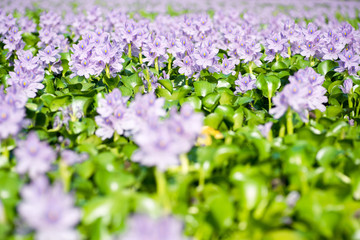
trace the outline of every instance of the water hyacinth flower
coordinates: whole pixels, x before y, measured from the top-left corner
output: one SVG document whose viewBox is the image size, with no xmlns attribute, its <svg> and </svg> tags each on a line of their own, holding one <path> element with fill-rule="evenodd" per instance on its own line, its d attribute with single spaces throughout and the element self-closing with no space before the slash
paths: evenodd
<svg viewBox="0 0 360 240">
<path fill-rule="evenodd" d="M 8 138 L 10 136 L 14 136 L 21 130 L 23 122 L 23 120 L 25 116 L 25 109 L 23 108 L 19 108 L 15 106 L 4 101 L 0 103 L 0 140 Z"/>
<path fill-rule="evenodd" d="M 350 94 L 353 86 L 353 81 L 350 79 L 346 79 L 343 84 L 343 86 L 339 86 L 339 87 L 345 95 L 346 94 Z"/>
<path fill-rule="evenodd" d="M 263 125 L 258 125 L 258 129 L 262 135 L 266 138 L 267 138 L 271 130 L 273 123 L 274 122 L 268 122 Z"/>
<path fill-rule="evenodd" d="M 311 68 L 305 68 L 307 69 L 302 69 L 297 72 L 292 76 L 289 77 L 290 84 L 286 85 L 283 90 L 274 97 L 273 98 L 273 102 L 276 107 L 270 110 L 270 114 L 274 114 L 274 118 L 279 118 L 290 108 L 299 114 L 299 115 L 304 122 L 308 122 L 308 111 L 318 109 L 325 112 L 326 108 L 324 105 L 328 100 L 325 94 L 328 91 L 323 87 L 321 86 L 324 81 L 324 77 L 317 73 Z"/>
<path fill-rule="evenodd" d="M 250 90 L 255 89 L 256 89 L 256 79 L 249 75 L 247 76 L 242 77 L 240 73 L 239 72 L 238 80 L 235 81 L 235 87 L 236 91 L 234 92 L 235 94 L 240 93 L 245 93 Z"/>
<path fill-rule="evenodd" d="M 47 178 L 42 175 L 35 179 L 28 185 L 24 186 L 21 192 L 22 200 L 18 206 L 18 212 L 27 225 L 36 231 L 36 240 L 77 240 L 81 238 L 74 228 L 79 221 L 81 216 L 80 210 L 74 206 L 74 200 L 72 196 L 64 193 L 62 184 L 57 182 L 51 187 Z"/>
<path fill-rule="evenodd" d="M 123 97 L 119 89 L 114 89 L 113 91 L 105 96 L 105 99 L 99 99 L 99 105 L 97 111 L 100 115 L 95 117 L 95 121 L 99 127 L 96 131 L 96 135 L 102 138 L 103 140 L 112 137 L 115 131 L 119 134 L 122 135 L 125 129 L 130 129 L 132 124 L 131 122 L 132 120 L 127 112 L 126 104 L 128 100 L 128 97 Z"/>
<path fill-rule="evenodd" d="M 117 240 L 144 240 L 142 239 L 153 240 L 167 239 L 176 240 L 183 240 L 188 239 L 183 236 L 183 223 L 179 220 L 171 216 L 154 219 L 145 215 L 138 214 L 131 216 L 127 223 L 127 228 L 125 232 Z"/>
<path fill-rule="evenodd" d="M 64 162 L 69 166 L 73 165 L 77 163 L 83 162 L 84 161 L 89 157 L 88 154 L 84 153 L 79 154 L 74 151 L 67 149 L 63 150 L 62 150 L 60 154 L 61 160 Z"/>
<path fill-rule="evenodd" d="M 134 142 L 140 147 L 132 156 L 132 160 L 146 166 L 156 166 L 161 171 L 165 171 L 167 168 L 179 165 L 179 155 L 188 152 L 195 142 L 196 138 L 201 132 L 203 124 L 203 114 L 195 113 L 191 105 L 184 104 L 181 110 L 179 116 L 174 109 L 172 109 L 170 118 L 161 122 L 158 117 L 154 116 L 148 117 L 146 122 L 143 122 L 140 130 L 134 134 Z"/>
<path fill-rule="evenodd" d="M 56 160 L 56 155 L 54 150 L 50 147 L 48 143 L 44 142 L 41 142 L 35 132 L 30 132 L 26 140 L 22 140 L 18 142 L 18 146 L 15 150 L 15 155 L 17 164 L 16 169 L 19 174 L 24 174 L 28 173 L 31 178 L 35 178 L 49 171 L 51 168 L 52 163 Z"/>
<path fill-rule="evenodd" d="M 196 59 L 196 64 L 205 69 L 206 68 L 212 66 L 218 52 L 218 50 L 216 49 L 211 49 L 203 48 L 199 50 L 198 51 L 198 52 L 194 54 L 194 58 Z"/>
<path fill-rule="evenodd" d="M 40 50 L 38 54 L 39 57 L 41 61 L 42 61 L 46 64 L 54 63 L 60 59 L 59 50 L 54 48 L 55 47 L 48 45 L 44 50 Z"/>
</svg>

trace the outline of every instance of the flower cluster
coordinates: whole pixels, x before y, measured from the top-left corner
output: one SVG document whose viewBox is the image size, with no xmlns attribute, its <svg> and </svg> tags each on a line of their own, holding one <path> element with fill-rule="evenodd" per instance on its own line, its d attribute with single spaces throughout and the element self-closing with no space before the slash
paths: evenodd
<svg viewBox="0 0 360 240">
<path fill-rule="evenodd" d="M 256 79 L 252 76 L 254 75 L 250 75 L 242 77 L 240 73 L 237 80 L 235 82 L 235 87 L 236 89 L 235 94 L 240 93 L 244 93 L 248 91 L 256 88 Z"/>
<path fill-rule="evenodd" d="M 64 193 L 62 184 L 56 183 L 51 187 L 46 176 L 40 176 L 33 180 L 31 184 L 25 186 L 21 191 L 22 202 L 19 204 L 18 209 L 20 215 L 27 225 L 36 231 L 36 239 L 41 240 L 75 240 L 79 239 L 79 235 L 73 227 L 80 221 L 81 213 L 79 209 L 74 207 L 74 201 L 72 196 Z"/>
<path fill-rule="evenodd" d="M 31 98 L 35 97 L 38 90 L 44 88 L 44 86 L 41 82 L 43 81 L 44 77 L 44 70 L 40 64 L 39 57 L 33 56 L 32 52 L 28 50 L 26 51 L 20 50 L 22 51 L 18 51 L 18 59 L 15 60 L 14 71 L 9 73 L 11 77 L 7 80 L 9 85 L 16 85 L 20 89 L 24 91 L 27 97 Z"/>
<path fill-rule="evenodd" d="M 167 239 L 178 240 L 182 240 L 187 239 L 183 235 L 183 223 L 179 220 L 171 216 L 158 218 L 159 219 L 154 219 L 150 217 L 145 215 L 138 214 L 132 216 L 128 221 L 126 231 L 117 239 L 122 240 L 140 240 L 144 239 L 151 240 Z"/>
<path fill-rule="evenodd" d="M 295 75 L 290 77 L 289 78 L 290 83 L 285 86 L 282 91 L 278 93 L 274 98 L 273 96 L 273 102 L 277 107 L 270 109 L 270 114 L 274 114 L 274 118 L 279 118 L 290 108 L 299 114 L 302 120 L 308 122 L 308 111 L 317 109 L 323 112 L 327 109 L 323 104 L 327 102 L 328 100 L 325 94 L 327 91 L 322 85 L 324 81 L 324 77 L 317 73 L 311 68 L 305 68 L 307 69 L 302 69 L 295 73 Z"/>
<path fill-rule="evenodd" d="M 88 34 L 83 35 L 81 40 L 78 44 L 74 44 L 71 49 L 73 53 L 71 56 L 71 61 L 69 62 L 70 68 L 73 73 L 71 76 L 84 76 L 87 78 L 92 75 L 96 76 L 106 70 L 106 74 L 110 77 L 121 71 L 123 67 L 122 64 L 125 61 L 122 57 L 123 49 L 121 45 L 114 41 L 111 41 L 109 33 L 107 33 L 100 29 L 94 31 L 96 32 L 90 31 L 86 33 Z"/>
<path fill-rule="evenodd" d="M 127 108 L 127 97 L 122 97 L 121 93 L 118 89 L 114 89 L 111 93 L 107 94 L 104 99 L 100 99 L 97 111 L 100 115 L 95 117 L 96 122 L 99 127 L 95 134 L 103 139 L 112 137 L 115 132 L 120 135 L 124 134 L 133 137 L 134 141 L 140 148 L 133 155 L 132 160 L 147 166 L 157 166 L 160 170 L 165 170 L 170 166 L 178 165 L 179 159 L 179 155 L 190 150 L 201 131 L 202 125 L 202 115 L 198 113 L 194 113 L 193 107 L 184 103 L 179 114 L 176 108 L 171 108 L 169 119 L 161 120 L 167 112 L 163 109 L 164 103 L 164 99 L 160 98 L 157 99 L 154 93 L 149 93 L 144 95 L 138 94 Z"/>
<path fill-rule="evenodd" d="M 7 88 L 7 93 L 5 94 L 2 85 L 0 88 L 0 140 L 8 138 L 10 136 L 16 136 L 21 129 L 24 123 L 25 111 L 25 105 L 27 101 L 27 97 L 20 87 L 15 85 Z"/>
<path fill-rule="evenodd" d="M 17 149 L 15 151 L 15 156 L 17 160 L 17 164 L 16 169 L 18 173 L 23 174 L 27 173 L 31 178 L 35 178 L 47 172 L 51 169 L 51 165 L 56 159 L 56 154 L 54 150 L 50 147 L 48 143 L 44 142 L 41 142 L 35 132 L 30 132 L 26 140 L 19 141 Z"/>
</svg>

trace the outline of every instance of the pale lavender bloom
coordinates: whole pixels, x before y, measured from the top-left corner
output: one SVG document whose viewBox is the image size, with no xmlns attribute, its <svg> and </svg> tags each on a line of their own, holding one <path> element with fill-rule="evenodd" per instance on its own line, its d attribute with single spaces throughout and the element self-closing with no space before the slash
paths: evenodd
<svg viewBox="0 0 360 240">
<path fill-rule="evenodd" d="M 132 216 L 128 221 L 126 231 L 120 236 L 118 240 L 158 240 L 162 239 L 167 240 L 183 240 L 188 239 L 183 236 L 183 223 L 179 220 L 171 216 L 158 218 L 159 219 L 153 219 L 149 216 L 137 214 Z"/>
<path fill-rule="evenodd" d="M 323 112 L 327 109 L 326 108 L 323 104 L 324 102 L 325 104 L 328 100 L 325 94 L 327 91 L 325 88 L 320 85 L 313 86 L 309 85 L 307 88 L 308 93 L 307 97 L 307 101 L 308 109 L 311 110 L 319 109 L 322 113 Z"/>
<path fill-rule="evenodd" d="M 16 170 L 19 174 L 23 174 L 28 173 L 31 178 L 35 178 L 40 175 L 45 173 L 50 170 L 52 164 L 56 159 L 56 155 L 53 149 L 45 142 L 41 142 L 35 132 L 30 132 L 26 140 L 19 141 L 18 146 L 15 150 L 15 155 L 17 162 Z"/>
<path fill-rule="evenodd" d="M 18 57 L 21 63 L 19 64 L 23 67 L 29 70 L 31 70 L 37 67 L 38 67 L 38 63 L 39 59 L 38 57 L 33 57 L 33 56 L 32 52 L 28 50 L 27 51 L 23 51 L 23 50 L 18 52 Z"/>
<path fill-rule="evenodd" d="M 213 65 L 213 62 L 218 51 L 217 49 L 212 49 L 210 50 L 206 48 L 203 48 L 199 50 L 194 55 L 195 60 L 196 58 L 196 63 L 203 68 L 205 68 L 209 67 Z"/>
<path fill-rule="evenodd" d="M 221 65 L 220 66 L 220 70 L 223 74 L 227 75 L 228 74 L 235 75 L 235 70 L 234 72 L 235 66 L 233 59 L 229 59 L 226 57 L 224 57 L 224 58 Z"/>
<path fill-rule="evenodd" d="M 140 131 L 136 133 L 134 137 L 134 141 L 140 148 L 134 152 L 132 156 L 132 160 L 146 166 L 155 166 L 161 171 L 165 171 L 167 168 L 179 165 L 179 154 L 181 154 L 183 149 L 180 149 L 173 133 L 169 131 L 169 130 L 164 123 L 156 122 L 152 122 L 151 126 L 145 123 Z"/>
<path fill-rule="evenodd" d="M 102 140 L 104 140 L 112 137 L 114 133 L 114 127 L 112 122 L 109 117 L 103 118 L 105 117 L 97 116 L 96 115 L 95 120 L 96 122 L 99 127 L 96 131 L 95 134 L 100 137 L 101 137 Z"/>
<path fill-rule="evenodd" d="M 190 151 L 195 141 L 197 136 L 201 133 L 203 125 L 203 115 L 200 113 L 195 113 L 193 107 L 189 104 L 183 104 L 179 115 L 176 108 L 172 108 L 170 118 L 165 121 L 167 126 L 170 130 L 170 132 L 173 132 L 176 138 L 177 143 L 178 147 L 182 152 L 186 152 Z"/>
<path fill-rule="evenodd" d="M 240 93 L 244 93 L 248 91 L 256 88 L 256 79 L 255 79 L 250 76 L 251 75 L 242 77 L 240 73 L 239 72 L 238 80 L 235 81 L 235 90 L 236 88 L 235 94 Z"/>
<path fill-rule="evenodd" d="M 334 44 L 330 42 L 331 43 L 329 43 L 322 47 L 322 51 L 324 54 L 324 56 L 322 58 L 325 60 L 334 60 L 338 59 L 339 50 L 336 48 Z"/>
<path fill-rule="evenodd" d="M 266 138 L 268 137 L 269 133 L 271 130 L 273 123 L 274 122 L 268 122 L 263 125 L 258 125 L 258 129 L 262 135 Z"/>
<path fill-rule="evenodd" d="M 314 56 L 316 53 L 317 48 L 315 44 L 313 43 L 315 42 L 309 41 L 305 41 L 301 48 L 301 55 L 306 57 L 309 58 L 310 56 Z"/>
<path fill-rule="evenodd" d="M 80 209 L 74 207 L 74 200 L 72 196 L 64 193 L 62 184 L 58 182 L 51 187 L 49 186 L 49 182 L 45 176 L 39 176 L 30 184 L 23 187 L 21 193 L 23 200 L 18 207 L 19 214 L 25 221 L 28 225 L 30 227 L 36 231 L 36 240 L 77 240 L 81 238 L 74 227 L 80 221 L 81 215 Z"/>
<path fill-rule="evenodd" d="M 128 111 L 129 117 L 132 121 L 130 122 L 128 127 L 130 131 L 134 134 L 140 131 L 144 127 L 146 127 L 146 122 L 152 119 L 157 119 L 161 117 L 165 116 L 166 112 L 163 108 L 165 102 L 165 98 L 156 98 L 155 93 L 149 93 L 144 95 L 138 94 L 135 96 L 135 100 L 130 103 Z"/>
<path fill-rule="evenodd" d="M 308 112 L 307 108 L 308 108 L 306 96 L 308 94 L 306 88 L 305 90 L 301 84 L 291 82 L 285 86 L 282 92 L 278 93 L 273 99 L 273 104 L 276 106 L 270 110 L 270 114 L 274 114 L 274 118 L 279 119 L 287 111 L 289 107 L 299 114 L 303 121 L 308 121 L 307 118 Z"/>
<path fill-rule="evenodd" d="M 54 63 L 55 62 L 60 59 L 59 50 L 54 48 L 55 47 L 48 45 L 44 50 L 40 50 L 38 54 L 39 57 L 41 61 L 42 61 L 46 64 Z"/>
<path fill-rule="evenodd" d="M 347 49 L 349 50 L 345 50 L 340 54 L 339 55 L 340 60 L 344 62 L 344 67 L 348 69 L 350 69 L 353 67 L 357 69 L 359 68 L 360 59 L 358 55 L 351 49 Z"/>
<path fill-rule="evenodd" d="M 287 39 L 284 39 L 281 35 L 280 33 L 274 33 L 271 38 L 266 39 L 266 41 L 268 44 L 268 49 L 271 49 L 275 51 L 276 52 L 282 52 L 285 47 L 286 42 L 287 44 Z"/>
<path fill-rule="evenodd" d="M 86 40 L 82 40 L 78 43 L 79 44 L 73 45 L 72 52 L 73 50 L 73 56 L 74 58 L 79 57 L 81 60 L 88 57 L 89 53 L 93 48 L 93 44 L 90 43 Z"/>
<path fill-rule="evenodd" d="M 165 38 L 161 36 L 162 37 L 158 36 L 152 41 L 149 41 L 148 44 L 149 50 L 151 52 L 153 52 L 157 55 L 155 56 L 160 56 L 165 55 L 166 49 L 166 45 Z"/>
<path fill-rule="evenodd" d="M 60 154 L 61 156 L 61 160 L 65 162 L 66 164 L 70 166 L 71 165 L 75 165 L 73 164 L 79 163 L 84 161 L 89 157 L 88 154 L 84 153 L 79 154 L 74 151 L 69 149 L 64 149 L 66 150 L 62 150 Z"/>
<path fill-rule="evenodd" d="M 96 56 L 94 59 L 98 61 L 102 61 L 106 64 L 110 63 L 111 59 L 116 55 L 118 49 L 114 46 L 108 43 L 109 44 L 103 44 L 105 45 L 96 48 L 96 50 L 95 50 L 97 55 Z"/>
<path fill-rule="evenodd" d="M 43 84 L 31 81 L 29 79 L 23 78 L 25 79 L 19 80 L 21 81 L 17 84 L 20 89 L 22 89 L 28 98 L 32 98 L 36 97 L 36 94 L 39 89 L 43 89 L 44 87 L 44 85 Z"/>
<path fill-rule="evenodd" d="M 95 64 L 89 57 L 88 59 L 84 59 L 82 60 L 78 59 L 74 64 L 73 70 L 76 75 L 80 76 L 84 76 L 85 78 L 89 78 L 90 76 L 95 74 L 95 69 L 94 71 Z M 69 65 L 71 63 L 70 61 Z"/>
<path fill-rule="evenodd" d="M 177 59 L 175 60 L 174 64 L 180 67 L 179 72 L 180 74 L 184 74 L 185 76 L 190 77 L 193 75 L 194 71 L 194 66 L 193 68 L 194 63 L 192 59 L 188 56 L 186 56 L 183 60 Z"/>
<path fill-rule="evenodd" d="M 14 136 L 21 130 L 24 117 L 25 117 L 25 109 L 23 108 L 18 108 L 10 104 L 7 104 L 5 101 L 0 103 L 0 140 L 8 138 L 10 136 Z"/>
<path fill-rule="evenodd" d="M 350 79 L 346 79 L 343 84 L 343 86 L 339 86 L 339 87 L 345 95 L 346 94 L 350 94 L 353 86 L 353 81 Z"/>
<path fill-rule="evenodd" d="M 317 27 L 314 23 L 310 22 L 307 27 L 306 30 L 304 27 L 303 32 L 303 33 L 305 37 L 306 40 L 309 41 L 314 41 L 316 37 L 320 34 L 320 32 Z"/>
</svg>

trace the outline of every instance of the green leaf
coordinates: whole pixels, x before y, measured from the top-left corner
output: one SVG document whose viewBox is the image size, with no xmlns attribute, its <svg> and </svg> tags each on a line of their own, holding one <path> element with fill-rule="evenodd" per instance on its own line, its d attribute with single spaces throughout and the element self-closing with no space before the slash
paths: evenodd
<svg viewBox="0 0 360 240">
<path fill-rule="evenodd" d="M 205 81 L 198 81 L 193 83 L 196 95 L 204 97 L 213 92 L 216 86 L 216 84 Z"/>
<path fill-rule="evenodd" d="M 280 61 L 277 61 L 272 65 L 271 70 L 274 71 L 280 71 L 288 69 L 288 67 L 284 62 Z"/>
<path fill-rule="evenodd" d="M 171 80 L 167 79 L 162 79 L 157 81 L 163 86 L 171 93 L 173 92 L 173 85 Z"/>
<path fill-rule="evenodd" d="M 332 71 L 337 65 L 338 67 L 338 63 L 335 62 L 330 60 L 326 60 L 320 63 L 319 64 L 317 68 L 318 72 L 323 75 L 325 75 L 330 71 Z"/>
<path fill-rule="evenodd" d="M 121 80 L 125 86 L 131 89 L 133 89 L 138 86 L 142 86 L 143 84 L 142 80 L 141 79 L 138 75 L 139 74 L 135 73 L 129 76 L 123 77 Z"/>
<path fill-rule="evenodd" d="M 281 85 L 281 82 L 279 78 L 273 75 L 267 76 L 260 76 L 260 74 L 256 82 L 257 88 L 260 88 L 258 89 L 262 90 L 263 96 L 269 98 L 267 99 L 271 99 L 274 95 L 277 89 L 279 89 Z"/>
<path fill-rule="evenodd" d="M 195 96 L 189 96 L 191 97 L 183 98 L 180 100 L 180 104 L 183 105 L 185 103 L 187 103 L 191 105 L 194 109 L 201 110 L 202 104 L 202 102 L 199 97 Z"/>
<path fill-rule="evenodd" d="M 202 99 L 202 103 L 204 107 L 204 108 L 210 111 L 212 111 L 217 105 L 218 104 L 221 97 L 222 96 L 218 93 L 211 93 L 207 95 Z"/>
</svg>

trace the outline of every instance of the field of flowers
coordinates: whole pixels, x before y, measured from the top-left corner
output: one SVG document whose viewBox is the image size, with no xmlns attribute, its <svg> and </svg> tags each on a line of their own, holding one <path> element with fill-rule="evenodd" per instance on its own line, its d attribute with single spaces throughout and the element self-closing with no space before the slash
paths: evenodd
<svg viewBox="0 0 360 240">
<path fill-rule="evenodd" d="M 21 240 L 177 240 L 184 239 L 207 240 L 360 240 L 360 37 L 360 3 L 347 1 L 198 1 L 86 1 L 54 0 L 48 1 L 2 0 L 0 7 L 0 239 Z"/>
</svg>

